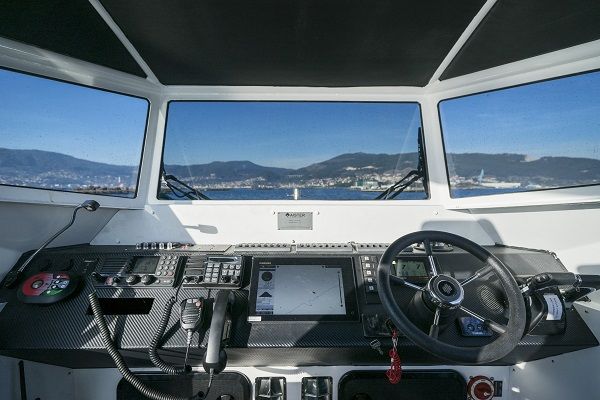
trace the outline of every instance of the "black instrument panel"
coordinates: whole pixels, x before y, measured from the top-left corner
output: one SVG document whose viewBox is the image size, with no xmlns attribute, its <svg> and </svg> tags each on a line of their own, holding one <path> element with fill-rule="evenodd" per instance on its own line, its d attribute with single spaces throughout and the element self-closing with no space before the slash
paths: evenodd
<svg viewBox="0 0 600 400">
<path fill-rule="evenodd" d="M 212 254 L 189 250 L 144 250 L 126 246 L 91 246 L 87 245 L 51 249 L 41 252 L 27 269 L 26 276 L 46 271 L 67 271 L 82 278 L 80 291 L 64 301 L 44 307 L 19 302 L 15 290 L 0 288 L 0 300 L 7 303 L 0 315 L 3 321 L 0 331 L 0 353 L 42 362 L 54 363 L 75 368 L 103 366 L 106 360 L 101 342 L 88 311 L 87 295 L 95 290 L 100 298 L 110 299 L 114 314 L 108 313 L 107 319 L 114 322 L 115 335 L 119 337 L 119 347 L 135 355 L 133 365 L 145 365 L 145 350 L 150 342 L 164 306 L 180 285 L 179 298 L 197 297 L 214 298 L 220 286 L 189 284 L 184 283 L 187 259 L 202 257 L 202 265 L 211 258 L 213 263 L 227 264 L 237 257 L 241 260 L 239 289 L 235 291 L 234 322 L 228 351 L 231 365 L 272 365 L 284 362 L 301 365 L 353 363 L 372 364 L 385 364 L 390 362 L 368 346 L 372 338 L 364 333 L 364 322 L 386 319 L 376 291 L 368 293 L 368 278 L 375 278 L 378 259 L 383 249 L 375 249 L 371 252 L 304 254 Z M 324 321 L 304 319 L 299 313 L 301 323 L 274 320 L 266 322 L 249 321 L 251 302 L 255 272 L 252 260 L 277 259 L 279 264 L 336 266 L 341 258 L 353 273 L 349 284 L 344 279 L 344 293 L 349 286 L 354 290 L 357 316 L 352 320 Z M 526 336 L 511 357 L 497 363 L 509 364 L 517 360 L 530 360 L 598 345 L 598 342 L 574 309 L 567 313 L 567 332 L 560 336 Z M 517 275 L 531 275 L 541 272 L 564 272 L 564 268 L 551 253 L 494 246 L 488 248 Z M 462 253 L 456 252 L 435 254 L 438 267 L 458 279 L 467 276 L 474 267 Z M 437 361 L 405 339 L 400 338 L 399 347 L 405 362 L 433 363 Z M 153 272 L 157 279 L 165 279 L 163 274 L 157 276 L 158 265 L 168 266 L 167 271 L 173 271 L 174 283 L 166 285 L 141 283 L 141 277 L 152 272 L 157 256 L 159 261 Z M 175 327 L 162 348 L 184 353 L 186 336 Z M 474 346 L 484 344 L 488 337 L 465 338 L 460 333 L 460 327 L 456 326 L 444 334 L 449 342 L 469 340 Z M 413 264 L 399 272 L 416 281 L 422 280 L 422 266 Z M 125 273 L 116 284 L 107 285 L 105 272 L 126 271 L 130 265 L 130 271 Z M 201 359 L 207 337 L 206 332 L 191 352 L 191 358 Z M 426 263 L 423 253 L 416 252 L 401 255 L 403 260 Z M 147 300 L 149 306 L 130 314 L 131 299 Z M 140 275 L 140 281 L 132 285 L 127 283 L 127 274 Z M 389 346 L 389 339 L 378 335 L 383 346 Z M 218 277 L 231 270 L 220 265 Z M 489 300 L 489 292 L 482 291 L 485 300 Z M 399 296 L 412 296 L 408 290 Z M 170 324 L 176 326 L 177 321 L 174 317 Z M 98 275 L 105 277 L 101 285 Z"/>
</svg>

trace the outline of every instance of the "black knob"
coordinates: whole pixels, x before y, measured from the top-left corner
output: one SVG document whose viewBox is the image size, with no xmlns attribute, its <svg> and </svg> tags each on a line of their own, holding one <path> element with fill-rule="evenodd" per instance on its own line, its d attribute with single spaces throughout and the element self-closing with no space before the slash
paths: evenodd
<svg viewBox="0 0 600 400">
<path fill-rule="evenodd" d="M 231 279 L 231 277 L 229 276 L 221 276 L 221 281 L 224 283 L 229 283 Z"/>
<path fill-rule="evenodd" d="M 150 275 L 143 275 L 141 278 L 141 283 L 145 284 L 143 285 L 148 285 L 152 283 L 154 281 L 154 277 Z"/>
<path fill-rule="evenodd" d="M 115 276 L 114 276 L 112 280 L 112 285 L 115 286 L 119 283 L 121 279 L 119 278 L 121 277 Z"/>
<path fill-rule="evenodd" d="M 95 279 L 97 282 L 104 283 L 106 279 L 107 278 L 103 276 L 96 272 L 93 272 L 91 275 L 93 279 Z"/>
<path fill-rule="evenodd" d="M 127 284 L 132 285 L 136 284 L 139 280 L 139 276 L 137 275 L 129 275 L 128 277 L 127 275 L 126 282 Z"/>
</svg>

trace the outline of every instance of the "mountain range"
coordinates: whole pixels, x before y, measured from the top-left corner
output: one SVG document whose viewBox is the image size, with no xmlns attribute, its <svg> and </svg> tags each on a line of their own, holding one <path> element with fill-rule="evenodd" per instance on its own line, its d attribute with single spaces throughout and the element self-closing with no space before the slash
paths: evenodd
<svg viewBox="0 0 600 400">
<path fill-rule="evenodd" d="M 209 182 L 228 182 L 258 179 L 263 182 L 274 183 L 289 181 L 300 182 L 310 180 L 361 177 L 392 172 L 402 174 L 416 167 L 418 153 L 387 154 L 347 153 L 297 169 L 292 169 L 264 166 L 248 161 L 221 161 L 204 164 L 184 165 L 165 165 L 165 171 L 185 181 L 197 184 Z M 594 182 L 600 182 L 600 159 L 564 157 L 543 157 L 532 160 L 521 154 L 498 154 L 462 153 L 446 155 L 451 166 L 450 175 L 471 179 L 476 178 L 483 169 L 485 178 L 503 181 L 519 181 L 551 186 L 570 185 Z M 119 182 L 128 185 L 134 185 L 137 178 L 137 168 L 133 166 L 116 165 L 89 161 L 59 153 L 37 150 L 19 150 L 0 148 L 0 183 L 25 184 L 32 182 L 48 185 L 86 184 L 109 185 Z"/>
</svg>

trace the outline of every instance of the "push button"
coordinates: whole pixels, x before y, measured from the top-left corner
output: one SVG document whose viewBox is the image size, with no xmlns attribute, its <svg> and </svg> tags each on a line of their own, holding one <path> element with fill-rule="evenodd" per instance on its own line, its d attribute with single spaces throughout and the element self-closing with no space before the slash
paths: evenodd
<svg viewBox="0 0 600 400">
<path fill-rule="evenodd" d="M 377 286 L 373 284 L 368 284 L 370 285 L 366 285 L 366 292 L 369 293 L 377 293 Z"/>
</svg>

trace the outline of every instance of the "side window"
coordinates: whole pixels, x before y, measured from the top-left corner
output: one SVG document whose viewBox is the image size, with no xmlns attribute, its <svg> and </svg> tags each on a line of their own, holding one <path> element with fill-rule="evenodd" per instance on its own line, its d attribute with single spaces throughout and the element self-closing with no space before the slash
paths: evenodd
<svg viewBox="0 0 600 400">
<path fill-rule="evenodd" d="M 135 198 L 149 104 L 147 100 L 134 97 L 0 69 L 0 171 L 0 184 L 5 185 Z"/>
<path fill-rule="evenodd" d="M 451 197 L 465 197 L 600 184 L 600 77 L 600 71 L 441 101 L 439 107 L 451 193 Z"/>
</svg>

